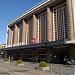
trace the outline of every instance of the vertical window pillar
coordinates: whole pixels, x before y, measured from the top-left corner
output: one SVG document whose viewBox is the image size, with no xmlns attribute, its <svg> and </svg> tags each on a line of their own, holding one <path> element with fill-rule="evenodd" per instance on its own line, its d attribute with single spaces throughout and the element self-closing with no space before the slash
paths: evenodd
<svg viewBox="0 0 75 75">
<path fill-rule="evenodd" d="M 17 45 L 18 41 L 18 28 L 16 24 L 15 25 L 15 33 L 14 44 Z"/>
<path fill-rule="evenodd" d="M 11 47 L 11 43 L 12 33 L 11 27 L 9 30 L 9 44 Z"/>
<path fill-rule="evenodd" d="M 15 27 L 16 26 L 12 27 L 12 44 L 14 47 L 14 43 L 15 33 Z"/>
<path fill-rule="evenodd" d="M 47 9 L 47 40 L 49 41 L 53 41 L 53 30 L 52 17 L 52 8 L 51 10 L 48 6 Z"/>
<path fill-rule="evenodd" d="M 11 27 L 11 41 L 10 39 L 11 43 L 11 48 L 12 46 L 12 44 L 13 32 Z"/>
<path fill-rule="evenodd" d="M 26 46 L 28 44 L 29 38 L 29 27 L 27 23 L 26 30 Z"/>
<path fill-rule="evenodd" d="M 22 29 L 23 27 L 22 34 L 22 44 L 25 45 L 26 45 L 26 38 L 27 26 L 26 28 L 27 25 L 24 19 L 23 21 L 23 25 Z"/>
<path fill-rule="evenodd" d="M 8 27 L 7 25 L 7 29 L 6 38 L 6 48 L 8 45 Z"/>
<path fill-rule="evenodd" d="M 8 27 L 7 34 L 7 47 L 9 43 L 9 29 Z"/>
<path fill-rule="evenodd" d="M 38 38 L 38 20 L 36 16 L 34 14 L 33 17 L 33 38 L 39 39 Z"/>
<path fill-rule="evenodd" d="M 69 40 L 74 40 L 75 38 L 75 0 L 66 0 L 67 9 L 68 19 L 68 26 L 69 27 L 68 30 L 69 28 L 68 32 L 69 30 L 68 35 Z"/>
<path fill-rule="evenodd" d="M 8 39 L 7 43 L 10 47 L 11 46 L 11 42 L 12 34 L 11 35 L 12 31 L 10 27 L 8 30 L 8 36 L 7 40 Z"/>
</svg>

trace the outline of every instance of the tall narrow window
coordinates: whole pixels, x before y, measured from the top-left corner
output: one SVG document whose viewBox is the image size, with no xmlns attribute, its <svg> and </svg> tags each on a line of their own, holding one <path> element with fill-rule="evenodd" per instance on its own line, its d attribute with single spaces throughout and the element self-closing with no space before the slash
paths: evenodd
<svg viewBox="0 0 75 75">
<path fill-rule="evenodd" d="M 46 39 L 47 35 L 46 37 L 47 33 L 47 22 L 46 13 L 43 13 L 39 15 L 39 43 L 45 42 L 47 38 Z"/>
<path fill-rule="evenodd" d="M 53 9 L 53 12 L 54 16 L 53 14 L 54 20 L 53 22 L 55 23 L 53 23 L 54 25 L 55 32 L 54 30 L 55 38 L 55 40 L 61 40 L 68 39 L 68 34 L 67 29 L 68 31 L 67 24 L 67 15 L 66 4 L 65 3 L 58 6 Z"/>
<path fill-rule="evenodd" d="M 33 20 L 31 19 L 30 18 L 27 22 L 28 27 L 26 28 L 28 28 L 27 31 L 28 29 L 27 33 L 28 31 L 27 38 L 27 44 L 31 44 L 32 40 L 33 30 Z"/>
</svg>

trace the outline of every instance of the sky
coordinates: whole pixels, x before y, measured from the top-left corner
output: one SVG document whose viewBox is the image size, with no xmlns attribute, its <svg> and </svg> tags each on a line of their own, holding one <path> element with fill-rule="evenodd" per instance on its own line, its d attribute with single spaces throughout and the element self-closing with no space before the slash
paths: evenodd
<svg viewBox="0 0 75 75">
<path fill-rule="evenodd" d="M 6 34 L 7 28 L 7 24 L 17 17 L 18 16 L 20 15 L 29 9 L 37 4 L 43 0 L 0 0 L 0 44 L 5 44 L 6 42 Z"/>
</svg>

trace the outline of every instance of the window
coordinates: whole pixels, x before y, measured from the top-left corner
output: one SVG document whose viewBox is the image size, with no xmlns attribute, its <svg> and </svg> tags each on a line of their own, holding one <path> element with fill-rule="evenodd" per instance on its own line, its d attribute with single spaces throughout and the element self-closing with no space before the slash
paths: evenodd
<svg viewBox="0 0 75 75">
<path fill-rule="evenodd" d="M 31 19 L 27 21 L 27 26 L 28 24 L 27 28 L 28 30 L 27 37 L 27 44 L 31 44 L 33 35 L 33 19 Z"/>
<path fill-rule="evenodd" d="M 14 44 L 15 34 L 15 27 L 12 27 L 12 44 Z"/>
<path fill-rule="evenodd" d="M 61 40 L 68 39 L 68 34 L 67 29 L 68 31 L 67 24 L 67 15 L 66 4 L 65 3 L 58 6 L 53 9 L 53 14 L 54 22 L 53 20 L 54 24 L 53 22 L 55 31 L 54 32 L 55 36 L 55 40 Z"/>
<path fill-rule="evenodd" d="M 19 25 L 19 43 L 22 43 L 22 27 L 23 27 L 22 23 L 20 24 Z"/>
<path fill-rule="evenodd" d="M 39 43 L 45 42 L 47 38 L 46 39 L 47 31 L 47 17 L 46 19 L 47 15 L 46 17 L 46 12 L 39 15 Z"/>
</svg>

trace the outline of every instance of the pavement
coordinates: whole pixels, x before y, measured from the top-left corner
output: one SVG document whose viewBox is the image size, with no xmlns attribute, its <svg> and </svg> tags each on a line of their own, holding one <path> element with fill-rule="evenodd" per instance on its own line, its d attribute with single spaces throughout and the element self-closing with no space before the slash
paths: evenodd
<svg viewBox="0 0 75 75">
<path fill-rule="evenodd" d="M 18 66 L 16 62 L 17 61 L 14 61 L 10 63 L 7 64 L 3 62 L 5 61 L 1 60 L 0 61 L 0 75 L 75 75 L 75 65 L 66 65 L 58 64 L 54 64 L 48 63 L 49 68 L 50 66 L 50 71 L 43 71 L 38 69 L 39 65 L 39 63 L 23 62 L 24 64 L 24 66 Z"/>
<path fill-rule="evenodd" d="M 52 74 L 51 73 L 46 71 L 36 70 L 35 67 L 39 65 L 38 64 L 34 64 L 29 62 L 24 62 L 25 65 L 23 66 L 17 66 L 16 61 L 14 61 L 11 63 L 6 64 L 3 60 L 0 60 L 0 75 L 58 75 L 56 73 Z"/>
</svg>

